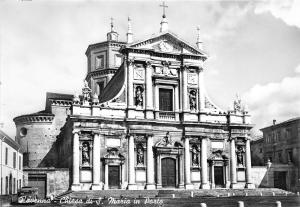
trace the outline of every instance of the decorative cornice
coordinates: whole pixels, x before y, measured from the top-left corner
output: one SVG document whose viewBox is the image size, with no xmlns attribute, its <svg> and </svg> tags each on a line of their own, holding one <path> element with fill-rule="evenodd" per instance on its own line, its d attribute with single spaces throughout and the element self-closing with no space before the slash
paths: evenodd
<svg viewBox="0 0 300 207">
<path fill-rule="evenodd" d="M 33 114 L 29 114 L 31 115 L 24 115 L 14 118 L 13 120 L 16 124 L 25 123 L 52 123 L 53 119 L 54 119 L 54 115 L 53 114 L 45 115 Z"/>
<path fill-rule="evenodd" d="M 71 106 L 73 102 L 74 101 L 68 100 L 59 100 L 51 99 L 50 101 L 51 105 L 62 106 Z"/>
<path fill-rule="evenodd" d="M 112 68 L 108 69 L 105 69 L 93 71 L 87 74 L 86 79 L 86 80 L 92 77 L 100 76 L 101 75 L 114 74 L 117 70 L 117 68 L 114 69 Z"/>
</svg>

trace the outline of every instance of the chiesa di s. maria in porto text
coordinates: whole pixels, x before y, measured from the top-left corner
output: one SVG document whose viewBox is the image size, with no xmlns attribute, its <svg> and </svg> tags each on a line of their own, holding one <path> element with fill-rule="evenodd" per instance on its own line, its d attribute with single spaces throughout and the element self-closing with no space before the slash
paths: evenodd
<svg viewBox="0 0 300 207">
<path fill-rule="evenodd" d="M 28 184 L 38 185 L 45 194 L 58 193 L 68 189 L 74 190 L 141 189 L 179 188 L 186 189 L 233 188 L 254 188 L 251 179 L 250 132 L 252 127 L 247 107 L 243 106 L 240 99 L 234 101 L 232 110 L 225 111 L 217 107 L 206 94 L 203 82 L 204 62 L 208 56 L 203 50 L 199 30 L 195 47 L 168 30 L 168 21 L 164 13 L 160 26 L 159 34 L 135 42 L 130 18 L 128 21 L 127 42 L 118 41 L 118 34 L 111 23 L 111 31 L 107 33 L 107 41 L 89 45 L 85 53 L 88 61 L 87 74 L 81 94 L 75 95 L 47 93 L 45 110 L 32 114 L 19 116 L 14 119 L 17 127 L 17 141 L 24 147 L 24 171 L 28 176 Z"/>
</svg>

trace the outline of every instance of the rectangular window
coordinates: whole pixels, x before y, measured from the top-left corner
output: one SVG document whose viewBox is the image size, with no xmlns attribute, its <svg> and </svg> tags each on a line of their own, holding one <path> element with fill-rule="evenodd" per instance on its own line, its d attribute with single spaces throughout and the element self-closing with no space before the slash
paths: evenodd
<svg viewBox="0 0 300 207">
<path fill-rule="evenodd" d="M 101 95 L 102 91 L 103 93 L 104 85 L 104 81 L 99 82 L 97 83 L 98 85 L 98 92 L 99 90 L 98 95 Z"/>
<path fill-rule="evenodd" d="M 9 187 L 8 182 L 8 176 L 6 176 L 5 187 L 5 193 L 6 195 L 10 193 L 7 192 L 9 192 L 8 187 Z"/>
<path fill-rule="evenodd" d="M 13 182 L 12 186 L 13 184 L 12 189 L 12 193 L 14 194 L 15 193 L 16 185 L 16 178 L 13 178 Z"/>
<path fill-rule="evenodd" d="M 22 164 L 22 159 L 20 155 L 19 157 L 19 170 L 21 170 Z"/>
<path fill-rule="evenodd" d="M 102 55 L 98 56 L 96 58 L 96 69 L 99 69 L 104 68 L 104 56 Z"/>
<path fill-rule="evenodd" d="M 7 166 L 8 162 L 8 148 L 6 146 L 5 151 L 5 163 Z"/>
<path fill-rule="evenodd" d="M 289 150 L 288 153 L 288 162 L 292 162 L 293 164 L 293 155 L 292 150 Z"/>
<path fill-rule="evenodd" d="M 159 110 L 162 111 L 173 111 L 173 91 L 172 89 L 168 89 L 160 88 L 159 91 Z"/>
<path fill-rule="evenodd" d="M 119 55 L 115 55 L 115 66 L 117 66 L 117 67 L 121 65 L 122 61 L 122 57 Z"/>
<path fill-rule="evenodd" d="M 16 152 L 13 152 L 13 168 L 16 168 Z"/>
<path fill-rule="evenodd" d="M 3 187 L 3 177 L 1 177 L 1 196 L 3 193 L 2 189 Z"/>
<path fill-rule="evenodd" d="M 22 186 L 21 182 L 21 179 L 19 179 L 19 188 L 20 190 Z"/>
</svg>

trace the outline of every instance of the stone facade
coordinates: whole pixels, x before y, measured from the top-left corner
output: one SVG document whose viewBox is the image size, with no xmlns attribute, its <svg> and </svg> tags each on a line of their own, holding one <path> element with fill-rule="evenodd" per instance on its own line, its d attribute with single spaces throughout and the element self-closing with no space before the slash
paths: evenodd
<svg viewBox="0 0 300 207">
<path fill-rule="evenodd" d="M 269 163 L 272 174 L 271 180 L 273 186 L 276 187 L 294 191 L 298 191 L 300 188 L 299 165 L 300 167 L 300 118 L 295 118 L 288 120 L 278 124 L 274 119 L 273 124 L 260 130 L 263 132 L 262 147 L 263 145 L 263 163 Z M 252 148 L 257 148 L 257 144 L 255 141 L 252 145 Z M 262 162 L 260 158 L 259 160 Z"/>
<path fill-rule="evenodd" d="M 232 110 L 225 111 L 216 106 L 210 99 L 205 91 L 203 81 L 203 74 L 206 70 L 203 66 L 203 62 L 208 58 L 202 47 L 198 36 L 197 47 L 191 45 L 167 30 L 167 21 L 165 15 L 162 21 L 160 33 L 143 41 L 133 42 L 133 36 L 130 19 L 128 25 L 127 42 L 118 42 L 118 33 L 112 29 L 107 35 L 107 41 L 89 46 L 86 52 L 88 66 L 86 80 L 81 94 L 69 95 L 47 93 L 47 97 L 45 114 L 46 118 L 40 118 L 37 124 L 28 118 L 38 114 L 22 116 L 15 118 L 18 132 L 24 127 L 33 126 L 32 132 L 40 127 L 52 131 L 51 135 L 46 138 L 44 134 L 28 136 L 18 139 L 25 147 L 27 142 L 35 144 L 34 148 L 40 152 L 36 155 L 29 156 L 30 167 L 44 167 L 42 160 L 54 159 L 45 166 L 56 168 L 68 168 L 70 172 L 70 189 L 75 190 L 96 190 L 116 188 L 121 189 L 158 189 L 167 187 L 191 189 L 203 189 L 223 187 L 230 188 L 253 188 L 251 177 L 251 164 L 249 131 L 252 127 L 247 109 L 238 97 L 234 102 Z M 37 145 L 41 142 L 48 146 Z"/>
</svg>

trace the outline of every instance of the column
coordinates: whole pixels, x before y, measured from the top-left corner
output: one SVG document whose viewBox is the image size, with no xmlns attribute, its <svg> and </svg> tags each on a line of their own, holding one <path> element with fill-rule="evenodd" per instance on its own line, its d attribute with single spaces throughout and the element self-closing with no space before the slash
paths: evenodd
<svg viewBox="0 0 300 207">
<path fill-rule="evenodd" d="M 203 74 L 203 69 L 201 68 L 199 68 L 199 72 L 198 75 L 199 75 L 198 79 L 198 83 L 199 91 L 198 89 L 199 97 L 199 111 L 203 111 L 203 110 L 205 107 L 205 100 L 204 89 Z"/>
<path fill-rule="evenodd" d="M 226 160 L 224 164 L 226 165 L 224 165 L 225 171 L 225 187 L 228 188 L 230 187 L 229 172 L 228 166 L 229 168 L 228 164 L 228 160 Z"/>
<path fill-rule="evenodd" d="M 94 133 L 93 148 L 93 179 L 92 190 L 101 190 L 102 188 L 102 186 L 100 184 L 100 176 L 101 170 L 100 165 L 101 167 L 100 152 L 100 137 L 98 133 Z"/>
<path fill-rule="evenodd" d="M 235 140 L 236 139 L 232 138 L 230 140 L 230 156 L 231 172 L 231 188 L 236 188 L 237 182 L 236 167 L 237 163 L 236 165 L 236 159 L 235 144 Z"/>
<path fill-rule="evenodd" d="M 151 62 L 147 62 L 146 67 L 146 100 L 146 118 L 151 119 L 153 119 L 153 111 L 152 113 L 153 107 L 153 94 L 152 77 L 152 69 Z"/>
<path fill-rule="evenodd" d="M 128 142 L 128 156 L 129 174 L 129 178 L 128 189 L 131 190 L 136 190 L 137 188 L 135 181 L 135 159 L 134 154 L 135 156 L 134 149 L 134 139 L 133 135 L 129 135 Z"/>
<path fill-rule="evenodd" d="M 158 85 L 155 85 L 155 119 L 159 119 L 159 89 Z"/>
<path fill-rule="evenodd" d="M 188 96 L 187 91 L 187 68 L 188 68 L 187 66 L 183 66 L 182 71 L 182 106 L 183 112 L 187 112 L 188 110 L 188 103 L 187 100 L 188 102 L 187 94 Z"/>
<path fill-rule="evenodd" d="M 178 121 L 179 121 L 179 98 L 178 85 L 175 85 L 174 92 L 174 102 L 175 116 L 175 120 Z"/>
<path fill-rule="evenodd" d="M 128 108 L 132 108 L 134 107 L 133 98 L 133 60 L 128 60 L 127 75 L 128 91 L 127 101 L 128 103 Z"/>
<path fill-rule="evenodd" d="M 73 165 L 73 183 L 70 190 L 77 191 L 81 189 L 79 181 L 79 164 L 80 160 L 79 143 L 79 132 L 77 131 L 73 131 Z"/>
<path fill-rule="evenodd" d="M 250 140 L 247 136 L 246 141 L 246 158 L 245 156 L 246 164 L 246 184 L 245 188 L 247 188 L 254 189 L 255 187 L 253 183 L 252 184 L 251 171 L 251 157 L 250 144 Z"/>
<path fill-rule="evenodd" d="M 152 135 L 148 135 L 147 140 L 147 180 L 146 189 L 150 190 L 155 189 L 154 174 L 154 166 L 153 149 L 153 139 Z"/>
<path fill-rule="evenodd" d="M 105 163 L 105 179 L 104 186 L 104 190 L 107 190 L 109 187 L 108 183 L 109 181 L 108 177 L 109 179 L 108 175 L 109 177 L 108 172 L 108 163 Z"/>
<path fill-rule="evenodd" d="M 207 138 L 203 138 L 201 141 L 201 188 L 204 189 L 209 189 L 207 169 Z"/>
<path fill-rule="evenodd" d="M 157 189 L 162 188 L 162 184 L 161 169 L 161 156 L 159 153 L 157 156 L 157 182 L 156 187 Z"/>
<path fill-rule="evenodd" d="M 185 149 L 185 188 L 188 189 L 193 189 L 193 185 L 191 184 L 190 171 L 190 153 L 189 138 L 187 137 L 185 137 L 184 145 Z"/>
<path fill-rule="evenodd" d="M 179 183 L 179 188 L 184 188 L 184 167 L 183 154 L 180 154 L 179 157 L 180 161 L 180 165 L 179 170 L 180 168 Z"/>
</svg>

